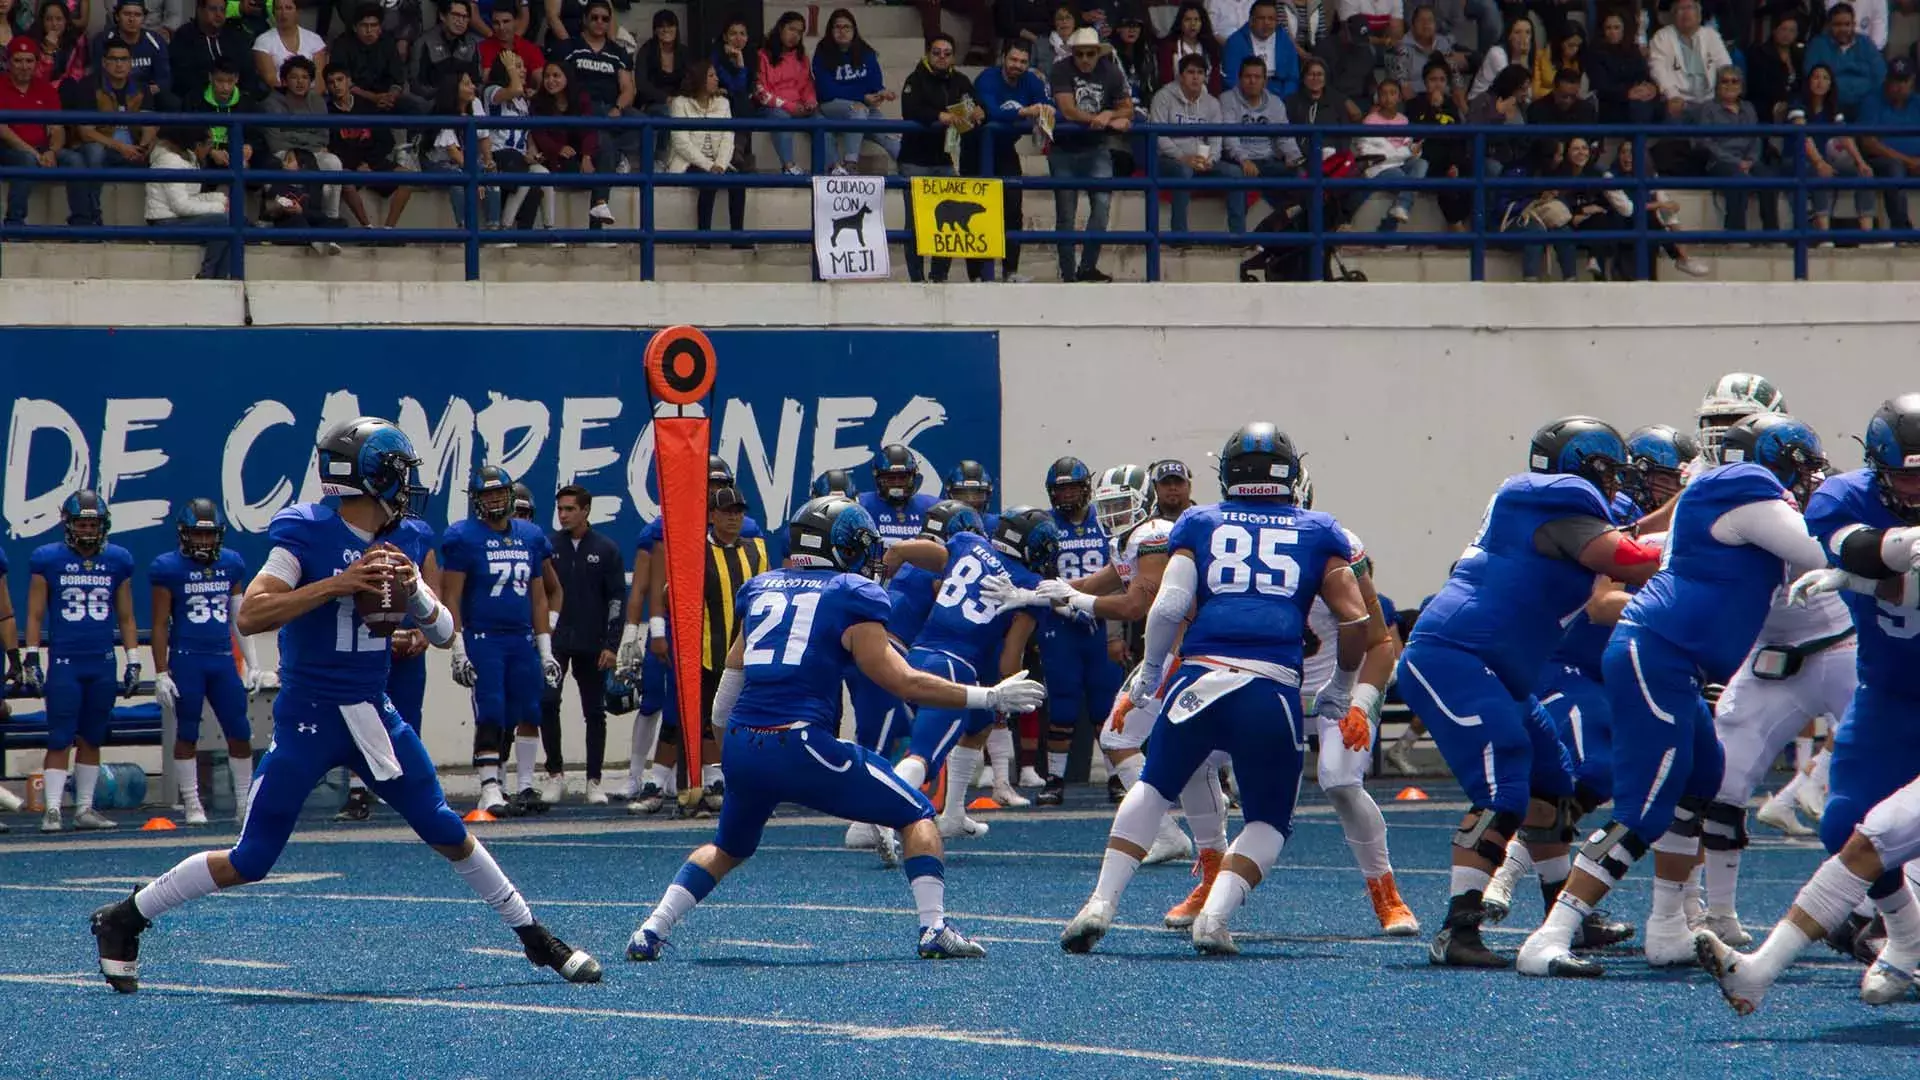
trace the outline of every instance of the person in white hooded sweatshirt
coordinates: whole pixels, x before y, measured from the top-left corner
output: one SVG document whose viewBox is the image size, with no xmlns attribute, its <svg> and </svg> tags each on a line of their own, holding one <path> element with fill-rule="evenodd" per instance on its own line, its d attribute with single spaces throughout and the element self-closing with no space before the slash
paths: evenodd
<svg viewBox="0 0 1920 1080">
<path fill-rule="evenodd" d="M 145 217 L 148 225 L 163 227 L 217 227 L 228 223 L 228 196 L 222 192 L 202 193 L 198 182 L 151 181 L 145 187 Z M 150 157 L 149 166 L 156 170 L 197 170 L 209 147 L 209 136 L 204 128 L 167 128 L 160 132 Z M 205 239 L 198 279 L 214 279 L 227 277 L 228 237 Z"/>
</svg>

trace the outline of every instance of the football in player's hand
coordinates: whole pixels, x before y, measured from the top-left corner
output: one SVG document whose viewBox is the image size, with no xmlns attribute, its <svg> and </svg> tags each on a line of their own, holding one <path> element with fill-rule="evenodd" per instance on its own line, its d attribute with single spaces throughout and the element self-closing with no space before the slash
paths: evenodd
<svg viewBox="0 0 1920 1080">
<path fill-rule="evenodd" d="M 381 587 L 376 590 L 363 590 L 355 594 L 356 608 L 369 633 L 377 637 L 389 637 L 398 629 L 407 616 L 407 599 L 402 593 L 397 579 L 390 575 L 383 579 Z M 386 564 L 388 560 L 386 551 L 377 547 L 363 555 L 363 561 L 372 564 Z"/>
</svg>

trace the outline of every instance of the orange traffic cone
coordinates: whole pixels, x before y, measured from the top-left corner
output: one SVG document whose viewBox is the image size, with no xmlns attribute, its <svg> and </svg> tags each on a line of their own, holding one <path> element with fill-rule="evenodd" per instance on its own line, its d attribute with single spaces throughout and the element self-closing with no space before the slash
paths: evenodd
<svg viewBox="0 0 1920 1080">
<path fill-rule="evenodd" d="M 164 817 L 152 817 L 141 827 L 141 831 L 172 831 L 179 827 L 171 819 Z"/>
<path fill-rule="evenodd" d="M 498 820 L 492 813 L 487 810 L 477 808 L 465 814 L 462 820 L 468 823 L 494 822 Z"/>
<path fill-rule="evenodd" d="M 1398 801 L 1426 801 L 1430 799 L 1429 795 L 1418 787 L 1409 786 L 1401 790 L 1394 798 Z"/>
<path fill-rule="evenodd" d="M 990 797 L 986 796 L 981 796 L 971 800 L 966 809 L 970 811 L 994 811 L 1002 808 L 1000 804 Z"/>
</svg>

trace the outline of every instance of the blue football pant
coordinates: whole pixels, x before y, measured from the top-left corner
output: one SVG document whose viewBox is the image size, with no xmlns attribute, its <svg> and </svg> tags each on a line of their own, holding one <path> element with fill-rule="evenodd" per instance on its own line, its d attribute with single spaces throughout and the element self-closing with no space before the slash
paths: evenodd
<svg viewBox="0 0 1920 1080">
<path fill-rule="evenodd" d="M 1162 696 L 1162 713 L 1145 747 L 1145 764 L 1140 778 L 1170 803 L 1178 802 L 1181 791 L 1216 750 L 1231 756 L 1245 821 L 1266 823 L 1289 838 L 1302 777 L 1305 744 L 1299 689 L 1258 677 L 1212 701 L 1179 723 L 1171 722 L 1166 712 L 1185 689 L 1213 669 L 1186 663 L 1177 670 Z"/>
<path fill-rule="evenodd" d="M 249 881 L 263 879 L 280 857 L 309 794 L 327 772 L 343 765 L 361 777 L 375 794 L 395 809 L 427 844 L 442 846 L 461 844 L 468 835 L 460 818 L 447 805 L 431 759 L 419 737 L 384 698 L 371 704 L 379 710 L 403 774 L 385 781 L 375 780 L 343 717 L 340 705 L 317 703 L 284 691 L 274 700 L 274 740 L 257 765 L 252 796 L 239 840 L 228 855 L 237 871 Z"/>
<path fill-rule="evenodd" d="M 424 653 L 407 660 L 394 660 L 391 666 L 386 689 L 388 699 L 404 721 L 417 732 L 421 729 L 427 678 L 426 656 Z"/>
<path fill-rule="evenodd" d="M 1060 737 L 1077 728 L 1083 715 L 1089 716 L 1096 730 L 1104 721 L 1121 684 L 1123 673 L 1107 654 L 1107 635 L 1100 623 L 1088 626 L 1049 616 L 1044 620 L 1052 623 L 1040 633 L 1039 649 L 1048 699 L 1049 729 Z"/>
<path fill-rule="evenodd" d="M 1424 721 L 1444 759 L 1474 806 L 1525 816 L 1531 797 L 1554 800 L 1572 795 L 1574 787 L 1571 763 L 1546 713 L 1531 696 L 1517 698 L 1482 660 L 1470 652 L 1423 640 L 1409 645 L 1398 665 L 1399 686 L 1404 702 Z"/>
<path fill-rule="evenodd" d="M 545 686 L 540 660 L 531 634 L 468 631 L 465 635 L 468 656 L 474 667 L 477 681 L 471 692 L 477 727 L 505 729 L 520 724 L 539 725 L 541 717 L 541 699 Z"/>
<path fill-rule="evenodd" d="M 185 654 L 176 650 L 169 654 L 169 672 L 179 692 L 175 710 L 177 740 L 192 744 L 199 740 L 205 704 L 211 703 L 218 723 L 227 739 L 242 742 L 251 741 L 251 730 L 246 689 L 229 651 Z"/>
<path fill-rule="evenodd" d="M 1920 766 L 1920 737 L 1916 736 L 1915 717 L 1920 715 L 1920 699 L 1875 690 L 1862 684 L 1835 735 L 1829 779 L 1830 795 L 1820 823 L 1821 840 L 1829 852 L 1837 853 L 1856 829 L 1872 841 L 1889 873 L 1920 855 Z"/>
<path fill-rule="evenodd" d="M 1696 665 L 1678 647 L 1644 628 L 1623 625 L 1616 630 L 1603 657 L 1603 673 L 1613 715 L 1614 801 L 1613 820 L 1629 828 L 1648 845 L 1669 831 L 1678 801 L 1685 796 L 1708 802 L 1720 790 L 1725 759 L 1701 691 Z"/>
<path fill-rule="evenodd" d="M 855 741 L 861 746 L 889 758 L 896 742 L 907 735 L 915 709 L 881 688 L 856 667 L 850 667 L 845 681 L 853 710 L 855 726 Z"/>
<path fill-rule="evenodd" d="M 911 727 L 909 754 L 922 758 L 926 763 L 928 777 L 936 775 L 950 752 L 962 737 L 985 731 L 994 726 L 994 713 L 983 710 L 945 709 L 921 706 L 916 711 Z M 916 648 L 908 654 L 908 663 L 914 668 L 963 685 L 978 685 L 978 677 L 971 664 L 943 652 Z"/>
<path fill-rule="evenodd" d="M 1541 688 L 1539 700 L 1571 762 L 1576 789 L 1592 807 L 1611 800 L 1613 787 L 1612 711 L 1604 687 L 1577 669 L 1565 668 Z"/>
<path fill-rule="evenodd" d="M 63 751 L 73 746 L 77 739 L 97 748 L 104 743 L 118 691 L 119 681 L 112 652 L 100 657 L 50 656 L 44 689 L 44 701 L 48 723 L 47 750 Z"/>
<path fill-rule="evenodd" d="M 900 829 L 935 816 L 935 809 L 925 796 L 897 776 L 884 758 L 851 742 L 835 738 L 823 729 L 802 723 L 779 731 L 731 723 L 724 737 L 723 755 L 727 778 L 727 794 L 719 818 L 714 844 L 731 857 L 744 860 L 756 851 L 767 822 L 778 804 L 788 802 L 855 822 Z"/>
</svg>

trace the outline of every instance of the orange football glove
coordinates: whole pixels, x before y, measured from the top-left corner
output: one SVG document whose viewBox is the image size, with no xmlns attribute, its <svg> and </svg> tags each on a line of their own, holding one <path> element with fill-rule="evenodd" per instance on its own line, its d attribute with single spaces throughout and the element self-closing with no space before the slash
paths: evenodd
<svg viewBox="0 0 1920 1080">
<path fill-rule="evenodd" d="M 1111 730 L 1116 733 L 1124 731 L 1124 718 L 1132 711 L 1134 707 L 1130 699 L 1123 694 L 1116 702 L 1110 715 Z"/>
<path fill-rule="evenodd" d="M 1339 724 L 1343 743 L 1349 751 L 1364 752 L 1369 748 L 1372 740 L 1372 732 L 1370 720 L 1367 710 L 1357 705 L 1350 708 Z"/>
</svg>

